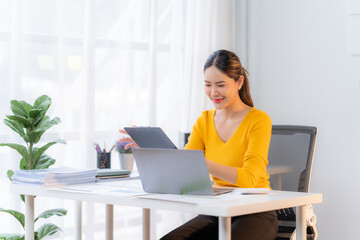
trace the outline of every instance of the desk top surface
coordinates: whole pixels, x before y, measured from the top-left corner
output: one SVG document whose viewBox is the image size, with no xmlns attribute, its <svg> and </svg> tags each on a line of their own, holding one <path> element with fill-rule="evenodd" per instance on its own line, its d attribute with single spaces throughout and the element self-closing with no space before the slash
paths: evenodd
<svg viewBox="0 0 360 240">
<path fill-rule="evenodd" d="M 46 188 L 35 186 L 12 184 L 12 192 L 27 195 L 35 195 L 45 197 L 102 203 L 107 204 L 138 207 L 153 209 L 158 209 L 180 211 L 219 216 L 228 217 L 272 210 L 291 207 L 302 206 L 308 204 L 322 203 L 322 194 L 314 193 L 307 193 L 283 191 L 271 191 L 266 194 L 249 194 L 245 195 L 239 194 L 237 196 L 223 195 L 204 197 L 206 201 L 198 202 L 184 202 L 181 200 L 182 194 L 177 200 L 177 195 L 172 195 L 172 200 L 156 199 L 158 195 L 164 196 L 164 194 L 147 194 L 137 187 L 128 187 L 130 182 L 124 181 L 117 181 L 80 185 L 76 185 L 82 187 L 76 189 L 72 186 L 68 186 L 64 188 Z M 132 180 L 135 184 L 140 184 L 140 180 Z M 155 197 L 153 199 L 145 198 L 151 196 Z M 136 194 L 130 194 L 133 189 Z M 128 191 L 124 195 L 124 190 Z"/>
</svg>

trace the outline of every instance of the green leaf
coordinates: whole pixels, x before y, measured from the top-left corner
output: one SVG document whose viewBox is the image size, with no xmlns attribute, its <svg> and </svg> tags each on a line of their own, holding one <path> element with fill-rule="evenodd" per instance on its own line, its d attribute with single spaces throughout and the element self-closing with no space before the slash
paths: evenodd
<svg viewBox="0 0 360 240">
<path fill-rule="evenodd" d="M 13 210 L 8 210 L 1 208 L 0 207 L 0 212 L 5 212 L 11 214 L 13 216 L 19 221 L 23 228 L 25 227 L 25 219 L 24 214 L 21 213 L 17 211 Z"/>
<path fill-rule="evenodd" d="M 29 140 L 32 142 L 37 143 L 40 139 L 43 133 L 48 129 L 54 125 L 51 125 L 50 120 L 48 116 L 44 116 L 42 119 L 33 130 L 30 134 L 29 132 Z"/>
<path fill-rule="evenodd" d="M 55 125 L 59 123 L 60 123 L 60 119 L 57 117 L 53 118 L 55 119 L 50 120 L 48 116 L 45 116 L 39 123 L 35 129 L 29 135 L 29 140 L 32 142 L 37 143 L 40 139 L 43 133 L 50 128 Z"/>
<path fill-rule="evenodd" d="M 42 110 L 40 109 L 31 109 L 33 110 L 29 111 L 29 115 L 31 118 L 35 118 L 40 114 Z"/>
<path fill-rule="evenodd" d="M 0 234 L 0 240 L 22 240 L 24 239 L 24 235 L 20 234 L 8 234 L 2 233 L 4 234 Z"/>
<path fill-rule="evenodd" d="M 23 170 L 28 170 L 28 166 L 24 158 L 23 157 L 20 161 L 20 169 Z"/>
<path fill-rule="evenodd" d="M 43 146 L 39 148 L 34 148 L 33 151 L 33 156 L 32 158 L 34 162 L 37 162 L 40 156 L 51 146 L 57 143 L 67 144 L 66 143 L 64 140 L 58 139 L 60 140 L 56 140 L 52 142 L 50 142 Z"/>
<path fill-rule="evenodd" d="M 12 176 L 14 175 L 14 171 L 10 170 L 8 170 L 7 173 L 7 175 L 10 180 L 11 182 L 12 180 Z"/>
<path fill-rule="evenodd" d="M 50 121 L 50 118 L 47 116 L 45 116 L 38 125 L 34 131 L 39 131 L 37 132 L 45 131 L 51 127 L 61 122 L 59 118 L 57 117 L 56 117 Z"/>
<path fill-rule="evenodd" d="M 29 140 L 26 142 L 32 142 L 36 144 L 40 139 L 42 135 L 45 131 L 39 132 L 34 132 L 36 131 L 29 133 L 27 131 L 27 136 L 28 136 L 27 140 Z"/>
<path fill-rule="evenodd" d="M 34 107 L 38 109 L 44 110 L 46 112 L 50 106 L 51 104 L 51 98 L 46 95 L 43 95 L 39 97 L 35 100 Z"/>
<path fill-rule="evenodd" d="M 65 209 L 59 208 L 57 209 L 52 209 L 42 212 L 34 221 L 35 223 L 38 219 L 43 218 L 48 218 L 52 216 L 65 216 L 67 214 L 67 210 Z"/>
<path fill-rule="evenodd" d="M 9 119 L 4 119 L 4 123 L 17 133 L 23 138 L 25 138 L 25 134 L 24 129 L 23 131 L 24 126 L 16 121 Z"/>
<path fill-rule="evenodd" d="M 34 107 L 25 101 L 22 100 L 18 102 L 23 106 L 23 107 L 25 110 L 27 114 L 28 117 L 29 113 Z"/>
<path fill-rule="evenodd" d="M 21 194 L 20 196 L 20 200 L 24 203 L 25 203 L 25 195 Z M 35 197 L 35 196 L 34 195 L 34 197 Z"/>
<path fill-rule="evenodd" d="M 34 119 L 33 124 L 33 128 L 36 128 L 40 121 L 41 122 L 43 118 L 44 117 L 46 112 L 42 110 Z"/>
<path fill-rule="evenodd" d="M 54 234 L 59 231 L 63 231 L 57 225 L 50 223 L 48 223 L 43 225 L 37 229 L 38 238 L 41 239 L 45 237 L 50 236 Z"/>
<path fill-rule="evenodd" d="M 45 154 L 42 154 L 38 161 L 32 166 L 32 169 L 45 169 L 50 168 L 48 167 L 54 164 L 56 160 Z"/>
<path fill-rule="evenodd" d="M 11 120 L 15 121 L 22 125 L 24 127 L 28 127 L 32 124 L 31 123 L 29 119 L 22 116 L 14 115 L 6 115 L 7 118 Z"/>
<path fill-rule="evenodd" d="M 56 117 L 54 118 L 49 122 L 53 125 L 55 125 L 60 123 L 61 121 L 59 117 Z"/>
<path fill-rule="evenodd" d="M 30 157 L 30 155 L 28 149 L 24 146 L 19 144 L 7 143 L 0 143 L 0 146 L 6 146 L 10 147 L 14 149 L 24 158 L 26 162 L 29 161 Z"/>
<path fill-rule="evenodd" d="M 11 111 L 16 115 L 22 116 L 24 117 L 28 117 L 28 112 L 24 106 L 23 103 L 23 101 L 11 100 L 10 105 Z"/>
</svg>

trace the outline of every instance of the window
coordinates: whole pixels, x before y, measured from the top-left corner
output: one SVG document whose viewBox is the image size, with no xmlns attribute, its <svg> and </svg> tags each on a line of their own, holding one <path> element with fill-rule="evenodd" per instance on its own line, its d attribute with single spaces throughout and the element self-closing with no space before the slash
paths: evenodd
<svg viewBox="0 0 360 240">
<path fill-rule="evenodd" d="M 119 137 L 117 130 L 131 124 L 144 125 L 156 124 L 157 119 L 163 123 L 168 114 L 166 111 L 176 105 L 170 101 L 171 97 L 167 89 L 171 81 L 169 71 L 169 54 L 170 50 L 172 1 L 164 0 L 149 1 L 145 0 L 122 1 L 116 0 L 66 0 L 62 1 L 50 0 L 18 1 L 0 0 L 0 80 L 1 84 L 0 95 L 0 106 L 1 118 L 10 113 L 10 99 L 21 99 L 31 103 L 40 95 L 46 94 L 52 98 L 52 105 L 49 111 L 50 117 L 60 116 L 62 123 L 52 128 L 42 139 L 47 140 L 61 138 L 67 141 L 66 145 L 55 145 L 46 152 L 56 160 L 56 165 L 67 165 L 77 167 L 96 167 L 96 155 L 91 143 L 95 141 L 104 142 L 109 146 Z M 117 228 L 128 227 L 125 231 L 115 231 L 115 238 L 140 239 L 138 226 L 141 222 L 141 209 L 115 207 Z M 51 199 L 35 199 L 35 214 L 47 209 L 62 206 L 70 211 L 66 218 L 57 220 L 64 230 L 63 239 L 72 239 L 71 230 L 73 226 L 74 205 L 72 201 L 62 201 Z M 104 208 L 93 204 L 84 204 L 86 239 L 96 239 L 96 235 L 103 236 Z M 5 191 L 9 191 L 10 182 L 6 178 L 6 169 L 18 169 L 19 156 L 10 149 L 3 147 L 0 150 L 0 158 L 9 160 L 0 162 L 0 182 L 7 186 Z M 4 124 L 0 124 L 0 142 L 22 141 Z M 14 205 L 10 202 L 18 202 L 18 196 L 8 196 L 0 200 L 0 206 L 4 208 L 21 208 L 20 203 Z M 20 232 L 17 223 L 9 222 L 7 216 L 1 216 L 0 224 L 11 232 Z M 119 166 L 115 151 L 112 155 L 113 164 Z M 176 141 L 178 134 L 172 134 Z M 151 95 L 154 88 L 157 94 Z M 155 9 L 150 5 L 155 3 Z M 131 216 L 124 219 L 124 215 Z"/>
</svg>

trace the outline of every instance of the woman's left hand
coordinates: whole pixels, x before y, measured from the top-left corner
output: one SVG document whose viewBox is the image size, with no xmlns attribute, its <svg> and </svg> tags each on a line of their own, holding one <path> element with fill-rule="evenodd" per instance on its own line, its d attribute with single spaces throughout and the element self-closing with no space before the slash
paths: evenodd
<svg viewBox="0 0 360 240">
<path fill-rule="evenodd" d="M 122 138 L 117 141 L 120 142 L 131 142 L 125 146 L 124 149 L 127 149 L 131 147 L 134 148 L 140 148 L 136 143 L 128 134 L 125 130 L 121 129 L 120 128 L 119 132 L 128 136 L 129 137 Z"/>
</svg>

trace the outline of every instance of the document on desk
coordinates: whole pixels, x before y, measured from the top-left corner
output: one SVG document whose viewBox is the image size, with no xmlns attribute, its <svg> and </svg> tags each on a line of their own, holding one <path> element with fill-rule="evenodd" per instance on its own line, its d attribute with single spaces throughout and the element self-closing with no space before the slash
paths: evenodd
<svg viewBox="0 0 360 240">
<path fill-rule="evenodd" d="M 81 193 L 92 193 L 108 195 L 113 195 L 117 197 L 124 197 L 137 196 L 147 194 L 143 190 L 141 186 L 139 188 L 137 184 L 130 181 L 128 186 L 125 185 L 127 184 L 121 184 L 117 185 L 115 181 L 111 181 L 111 182 L 100 183 L 84 184 L 74 185 L 56 188 L 49 188 L 49 190 L 57 191 L 55 190 L 63 191 Z M 137 180 L 132 180 L 135 181 Z"/>
<path fill-rule="evenodd" d="M 118 181 L 109 181 L 101 182 L 102 185 L 111 186 L 120 188 L 121 187 L 132 188 L 143 189 L 140 179 L 141 178 L 136 177 L 134 178 L 119 179 Z"/>
<path fill-rule="evenodd" d="M 139 196 L 139 198 L 153 199 L 158 200 L 170 201 L 177 202 L 188 203 L 193 204 L 208 203 L 221 200 L 221 198 L 217 196 L 213 196 L 193 195 L 189 195 L 169 194 L 149 194 L 147 195 Z"/>
<path fill-rule="evenodd" d="M 131 197 L 147 195 L 149 193 L 144 192 L 143 189 L 133 188 L 123 188 L 125 187 L 119 188 L 107 187 L 96 191 L 97 194 L 103 194 L 108 196 L 110 195 L 116 197 Z"/>
<path fill-rule="evenodd" d="M 215 202 L 221 200 L 237 200 L 251 197 L 259 195 L 268 194 L 270 189 L 264 188 L 237 188 L 231 192 L 219 195 L 214 196 L 194 195 L 190 195 L 168 194 L 150 194 L 139 196 L 139 198 L 155 199 L 159 200 L 170 201 L 181 202 L 195 204 L 206 203 L 210 203 Z"/>
</svg>

